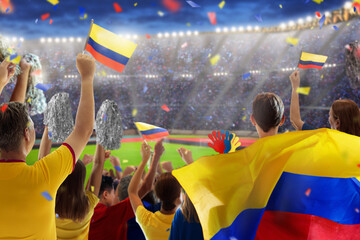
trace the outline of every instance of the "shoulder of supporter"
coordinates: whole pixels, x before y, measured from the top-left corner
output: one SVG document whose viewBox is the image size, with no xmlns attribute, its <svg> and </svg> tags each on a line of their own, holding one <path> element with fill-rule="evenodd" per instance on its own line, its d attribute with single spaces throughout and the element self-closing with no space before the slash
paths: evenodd
<svg viewBox="0 0 360 240">
<path fill-rule="evenodd" d="M 95 207 L 99 202 L 99 198 L 92 192 L 88 190 L 86 190 L 86 195 L 88 198 L 91 208 L 95 208 Z"/>
<path fill-rule="evenodd" d="M 136 221 L 142 226 L 147 226 L 151 225 L 153 216 L 154 213 L 151 212 L 144 208 L 144 206 L 140 205 L 136 210 L 135 217 L 136 215 Z"/>
</svg>

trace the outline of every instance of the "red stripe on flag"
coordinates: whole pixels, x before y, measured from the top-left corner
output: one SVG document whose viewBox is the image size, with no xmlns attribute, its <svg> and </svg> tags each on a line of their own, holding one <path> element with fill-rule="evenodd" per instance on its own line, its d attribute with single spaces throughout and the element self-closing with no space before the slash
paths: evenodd
<svg viewBox="0 0 360 240">
<path fill-rule="evenodd" d="M 313 68 L 318 69 L 322 69 L 322 66 L 312 65 L 305 65 L 299 64 L 298 67 L 302 69 L 308 69 Z"/>
<path fill-rule="evenodd" d="M 167 132 L 162 132 L 158 133 L 149 135 L 141 135 L 143 136 L 145 140 L 151 140 L 160 138 L 164 137 L 169 136 L 169 133 Z"/>
<path fill-rule="evenodd" d="M 86 50 L 98 61 L 103 64 L 119 72 L 122 72 L 125 67 L 126 66 L 113 60 L 109 58 L 108 58 L 94 50 L 92 46 L 88 44 L 86 46 Z"/>
<path fill-rule="evenodd" d="M 257 240 L 266 239 L 288 239 L 292 240 L 303 239 L 335 239 L 339 240 L 352 239 L 357 239 L 360 234 L 360 224 L 350 225 L 340 224 L 330 220 L 320 217 L 311 215 L 276 211 L 265 211 L 258 228 L 255 239 Z M 354 211 L 354 214 L 359 214 Z"/>
</svg>

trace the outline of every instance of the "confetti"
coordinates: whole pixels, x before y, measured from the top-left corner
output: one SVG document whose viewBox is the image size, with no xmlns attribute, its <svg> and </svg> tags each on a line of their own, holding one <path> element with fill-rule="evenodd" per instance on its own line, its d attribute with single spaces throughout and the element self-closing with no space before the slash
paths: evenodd
<svg viewBox="0 0 360 240">
<path fill-rule="evenodd" d="M 314 2 L 318 4 L 320 4 L 325 0 L 311 0 Z"/>
<path fill-rule="evenodd" d="M 123 162 L 124 163 L 128 163 L 128 160 L 124 159 Z"/>
<path fill-rule="evenodd" d="M 58 4 L 54 6 L 53 9 L 56 10 L 58 6 Z"/>
<path fill-rule="evenodd" d="M 55 216 L 56 214 L 56 218 L 59 218 L 59 216 L 56 212 Z"/>
<path fill-rule="evenodd" d="M 200 6 L 192 1 L 186 1 L 190 6 L 194 8 L 199 7 L 200 7 Z"/>
<path fill-rule="evenodd" d="M 147 93 L 146 92 L 148 89 L 149 88 L 145 85 L 143 89 L 143 93 Z"/>
<path fill-rule="evenodd" d="M 218 54 L 216 55 L 210 59 L 210 61 L 211 65 L 215 65 L 220 59 L 220 55 Z"/>
<path fill-rule="evenodd" d="M 242 79 L 244 80 L 250 77 L 251 75 L 251 73 L 245 73 L 244 75 L 243 73 Z"/>
<path fill-rule="evenodd" d="M 145 35 L 147 39 L 150 39 L 152 37 L 148 34 Z"/>
<path fill-rule="evenodd" d="M 136 7 L 138 4 L 139 3 L 135 3 L 134 6 Z"/>
<path fill-rule="evenodd" d="M 167 107 L 168 106 L 164 104 L 161 108 L 165 111 L 168 112 L 171 110 Z"/>
<path fill-rule="evenodd" d="M 114 167 L 117 171 L 122 172 L 122 170 L 120 166 L 116 166 Z"/>
<path fill-rule="evenodd" d="M 306 0 L 304 4 L 306 4 L 310 2 L 310 0 Z"/>
<path fill-rule="evenodd" d="M 94 186 L 91 186 L 91 191 L 94 192 Z"/>
<path fill-rule="evenodd" d="M 242 119 L 242 121 L 245 121 L 247 117 L 246 114 Z"/>
<path fill-rule="evenodd" d="M 121 7 L 118 3 L 113 3 L 113 6 L 116 13 L 122 12 L 123 11 Z"/>
<path fill-rule="evenodd" d="M 262 18 L 260 14 L 256 14 L 255 17 L 258 22 L 263 22 Z"/>
<path fill-rule="evenodd" d="M 84 16 L 85 17 L 80 17 L 81 20 L 83 20 L 87 19 L 88 16 L 86 12 Z"/>
<path fill-rule="evenodd" d="M 50 84 L 37 83 L 35 87 L 45 92 L 50 89 L 52 85 Z"/>
<path fill-rule="evenodd" d="M 279 6 L 282 10 L 282 4 L 279 4 Z"/>
<path fill-rule="evenodd" d="M 189 28 L 191 25 L 189 22 L 185 24 L 188 26 Z"/>
<path fill-rule="evenodd" d="M 212 120 L 212 116 L 205 116 L 204 119 L 208 120 Z"/>
<path fill-rule="evenodd" d="M 286 40 L 286 42 L 294 46 L 296 46 L 298 44 L 299 40 L 300 39 L 296 38 L 287 37 Z"/>
<path fill-rule="evenodd" d="M 218 5 L 220 9 L 224 9 L 223 8 L 225 4 L 225 1 L 223 1 L 218 4 Z"/>
<path fill-rule="evenodd" d="M 308 198 L 311 192 L 311 189 L 310 188 L 306 190 L 305 194 Z"/>
<path fill-rule="evenodd" d="M 138 111 L 136 110 L 138 109 L 133 109 L 132 112 L 132 116 L 135 117 L 136 116 Z"/>
<path fill-rule="evenodd" d="M 320 29 L 321 29 L 325 21 L 325 15 L 323 15 L 319 21 L 319 23 Z"/>
<path fill-rule="evenodd" d="M 161 11 L 158 11 L 157 14 L 161 17 L 165 16 L 163 15 L 165 14 Z"/>
<path fill-rule="evenodd" d="M 59 4 L 59 1 L 57 0 L 46 0 L 53 5 L 55 5 Z"/>
<path fill-rule="evenodd" d="M 340 29 L 336 26 L 333 26 L 333 28 L 337 31 Z"/>
<path fill-rule="evenodd" d="M 216 13 L 214 12 L 208 12 L 208 17 L 210 21 L 210 22 L 212 25 L 216 25 L 217 23 L 216 17 Z"/>
<path fill-rule="evenodd" d="M 188 46 L 187 42 L 186 42 L 180 46 L 182 47 L 180 48 L 184 48 Z"/>
<path fill-rule="evenodd" d="M 3 112 L 3 114 L 6 110 L 8 106 L 9 105 L 5 104 L 1 107 L 1 112 Z"/>
<path fill-rule="evenodd" d="M 50 16 L 50 14 L 48 13 L 44 13 L 46 14 L 41 15 L 41 20 L 43 21 L 49 18 Z"/>
<path fill-rule="evenodd" d="M 321 16 L 321 15 L 318 11 L 316 12 L 315 13 L 319 19 Z"/>
<path fill-rule="evenodd" d="M 53 22 L 52 18 L 51 20 L 50 18 L 49 24 L 52 24 Z"/>
<path fill-rule="evenodd" d="M 12 55 L 11 55 L 6 58 L 7 61 L 15 64 L 19 64 L 21 59 L 21 56 L 16 54 Z"/>
<path fill-rule="evenodd" d="M 80 18 L 84 18 L 86 13 L 84 12 L 86 11 L 84 7 L 79 7 L 79 12 Z"/>
<path fill-rule="evenodd" d="M 47 191 L 45 191 L 40 194 L 49 201 L 53 200 L 53 199 Z"/>
<path fill-rule="evenodd" d="M 6 13 L 8 13 L 10 11 L 10 7 L 8 7 L 5 12 Z"/>
<path fill-rule="evenodd" d="M 48 134 L 49 138 L 52 138 L 52 133 L 50 131 Z"/>
<path fill-rule="evenodd" d="M 300 94 L 307 95 L 309 95 L 310 89 L 312 88 L 308 87 L 300 87 L 298 88 L 297 88 L 296 92 Z"/>
<path fill-rule="evenodd" d="M 31 98 L 30 97 L 27 101 L 28 103 L 31 102 Z"/>
<path fill-rule="evenodd" d="M 38 21 L 38 17 L 35 21 L 36 25 Z"/>
<path fill-rule="evenodd" d="M 179 1 L 175 0 L 162 0 L 162 2 L 163 6 L 169 10 L 170 11 L 174 13 L 179 11 L 181 7 L 181 3 Z"/>
<path fill-rule="evenodd" d="M 325 78 L 324 77 L 324 75 L 321 75 L 321 79 Z"/>
<path fill-rule="evenodd" d="M 101 73 L 102 75 L 103 76 L 107 76 L 107 74 L 103 69 Z"/>
<path fill-rule="evenodd" d="M 169 228 L 165 231 L 170 231 L 170 228 Z"/>
</svg>

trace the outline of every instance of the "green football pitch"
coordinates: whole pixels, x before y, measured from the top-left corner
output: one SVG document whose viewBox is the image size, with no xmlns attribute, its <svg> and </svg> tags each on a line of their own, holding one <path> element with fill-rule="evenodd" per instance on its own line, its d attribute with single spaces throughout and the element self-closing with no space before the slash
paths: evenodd
<svg viewBox="0 0 360 240">
<path fill-rule="evenodd" d="M 169 143 L 164 143 L 165 151 L 161 158 L 160 162 L 167 161 L 171 161 L 174 169 L 184 166 L 185 164 L 176 150 L 181 147 L 184 147 L 192 151 L 193 156 L 194 160 L 195 160 L 203 156 L 207 156 L 217 154 L 212 148 L 199 146 L 185 145 Z M 121 163 L 121 168 L 124 169 L 128 166 L 138 166 L 141 161 L 141 153 L 140 155 L 141 142 L 128 142 L 121 144 L 121 148 L 118 150 L 114 150 L 111 154 L 119 158 Z M 37 160 L 38 156 L 38 149 L 33 149 L 28 156 L 26 160 L 27 164 L 32 165 Z M 88 145 L 84 150 L 81 155 L 80 159 L 82 159 L 83 155 L 86 154 L 94 155 L 95 151 L 95 145 Z M 92 167 L 92 163 L 86 166 L 87 171 L 86 182 L 90 174 Z M 113 169 L 112 165 L 109 160 L 106 160 L 104 167 L 106 169 Z M 195 137 L 195 138 L 200 136 L 181 136 L 177 135 L 176 137 L 189 138 Z M 149 142 L 150 146 L 154 149 L 155 142 Z M 57 148 L 52 148 L 53 150 Z"/>
</svg>

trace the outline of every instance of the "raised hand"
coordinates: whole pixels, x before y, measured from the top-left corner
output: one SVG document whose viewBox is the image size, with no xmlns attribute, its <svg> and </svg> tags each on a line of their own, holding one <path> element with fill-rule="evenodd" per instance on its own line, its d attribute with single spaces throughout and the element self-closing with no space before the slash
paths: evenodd
<svg viewBox="0 0 360 240">
<path fill-rule="evenodd" d="M 76 62 L 76 66 L 82 78 L 82 81 L 91 81 L 92 83 L 95 73 L 95 60 L 91 56 L 84 54 L 78 54 L 77 57 Z"/>
<path fill-rule="evenodd" d="M 180 148 L 176 150 L 179 152 L 179 153 L 183 161 L 189 165 L 190 164 L 193 162 L 192 152 L 189 150 L 183 147 Z"/>
<path fill-rule="evenodd" d="M 297 89 L 300 85 L 300 74 L 298 69 L 294 71 L 289 77 L 292 87 L 292 89 Z"/>
<path fill-rule="evenodd" d="M 156 156 L 161 157 L 162 154 L 164 153 L 165 149 L 163 145 L 163 139 L 159 140 L 155 145 L 155 149 L 154 153 Z"/>
<path fill-rule="evenodd" d="M 214 144 L 208 143 L 208 146 L 212 148 L 217 152 L 221 154 L 224 153 L 225 147 L 224 141 L 225 137 L 225 133 L 223 134 L 222 135 L 220 131 L 217 131 L 219 132 L 213 131 L 211 135 L 210 133 L 208 136 L 213 143 Z"/>
<path fill-rule="evenodd" d="M 11 63 L 4 60 L 0 65 L 0 87 L 2 87 L 2 88 L 9 82 L 10 78 L 14 75 L 15 71 L 15 65 L 11 64 Z"/>
<path fill-rule="evenodd" d="M 84 155 L 82 160 L 85 166 L 92 162 L 93 162 L 94 158 L 94 157 L 95 156 L 86 154 Z"/>
<path fill-rule="evenodd" d="M 141 152 L 142 160 L 143 162 L 147 162 L 149 160 L 151 153 L 151 148 L 147 143 L 143 142 L 141 148 Z"/>
<path fill-rule="evenodd" d="M 225 137 L 224 141 L 225 147 L 224 153 L 228 153 L 231 149 L 231 141 L 233 137 L 232 133 L 231 135 L 229 135 L 229 131 L 226 131 L 225 133 Z M 222 132 L 223 134 L 223 131 Z"/>
<path fill-rule="evenodd" d="M 239 142 L 239 137 L 235 137 L 237 136 L 233 133 L 231 135 L 233 136 L 231 142 L 231 151 L 230 149 L 229 153 L 235 152 L 237 147 L 241 146 L 241 142 Z"/>
<path fill-rule="evenodd" d="M 106 150 L 105 153 L 104 158 L 105 160 L 109 158 L 111 154 L 111 151 L 110 150 Z"/>
</svg>

